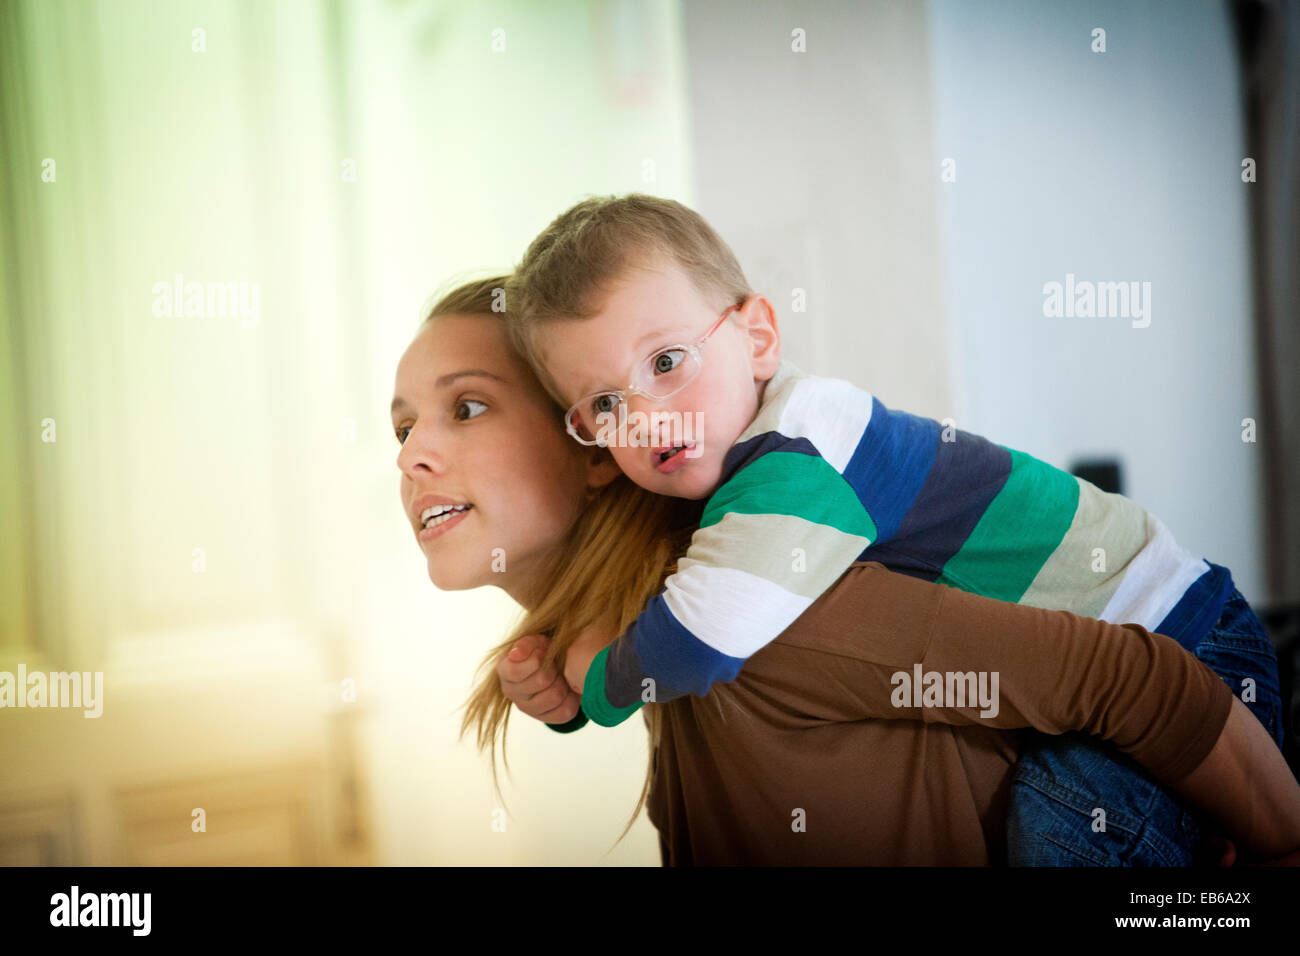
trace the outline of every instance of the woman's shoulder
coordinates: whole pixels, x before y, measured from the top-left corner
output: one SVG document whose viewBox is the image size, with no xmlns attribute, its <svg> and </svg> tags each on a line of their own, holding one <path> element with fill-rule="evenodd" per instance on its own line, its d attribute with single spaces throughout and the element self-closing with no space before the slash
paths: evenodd
<svg viewBox="0 0 1300 956">
<path fill-rule="evenodd" d="M 773 643 L 814 653 L 832 654 L 872 663 L 910 663 L 920 659 L 927 646 L 946 587 L 890 570 L 880 562 L 856 562 L 783 633 Z"/>
</svg>

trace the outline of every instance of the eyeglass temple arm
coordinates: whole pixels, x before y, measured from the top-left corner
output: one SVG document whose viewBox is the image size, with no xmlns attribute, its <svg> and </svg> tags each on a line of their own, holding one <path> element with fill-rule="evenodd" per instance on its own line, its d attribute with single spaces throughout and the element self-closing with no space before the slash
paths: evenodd
<svg viewBox="0 0 1300 956">
<path fill-rule="evenodd" d="M 732 313 L 742 307 L 744 303 L 733 305 L 723 312 L 717 321 L 701 339 L 699 344 L 703 344 L 723 323 Z"/>
</svg>

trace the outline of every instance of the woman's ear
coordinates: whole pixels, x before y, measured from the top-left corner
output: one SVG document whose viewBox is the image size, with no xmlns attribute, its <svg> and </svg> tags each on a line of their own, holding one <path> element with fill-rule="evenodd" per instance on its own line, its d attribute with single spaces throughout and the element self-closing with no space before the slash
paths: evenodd
<svg viewBox="0 0 1300 956">
<path fill-rule="evenodd" d="M 768 381 L 775 373 L 780 361 L 780 339 L 775 313 L 770 301 L 761 295 L 753 295 L 740 311 L 744 321 L 744 327 L 750 347 L 750 358 L 754 379 L 758 381 Z"/>
<path fill-rule="evenodd" d="M 587 466 L 587 487 L 592 490 L 603 487 L 611 482 L 622 473 L 620 468 L 613 458 L 608 449 L 600 446 L 591 446 Z"/>
</svg>

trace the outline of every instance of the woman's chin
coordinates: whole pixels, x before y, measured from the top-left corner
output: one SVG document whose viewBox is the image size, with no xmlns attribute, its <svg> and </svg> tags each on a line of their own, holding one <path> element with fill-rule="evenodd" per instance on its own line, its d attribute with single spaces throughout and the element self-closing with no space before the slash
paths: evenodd
<svg viewBox="0 0 1300 956">
<path fill-rule="evenodd" d="M 429 580 L 438 590 L 451 591 L 466 590 L 492 584 L 499 584 L 500 575 L 492 575 L 486 566 L 481 573 L 476 573 L 463 562 L 450 561 L 445 558 L 437 558 L 430 556 L 427 564 Z"/>
</svg>

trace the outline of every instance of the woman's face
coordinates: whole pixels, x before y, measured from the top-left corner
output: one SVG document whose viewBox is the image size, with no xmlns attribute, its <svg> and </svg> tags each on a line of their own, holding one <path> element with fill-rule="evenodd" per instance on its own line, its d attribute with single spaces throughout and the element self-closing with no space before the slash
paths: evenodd
<svg viewBox="0 0 1300 956">
<path fill-rule="evenodd" d="M 509 348 L 502 319 L 486 316 L 441 315 L 424 324 L 401 359 L 396 372 L 392 421 L 401 448 L 397 458 L 403 509 L 426 559 L 430 579 L 439 589 L 454 590 L 497 584 L 526 606 L 532 604 L 545 567 L 556 554 L 584 504 L 588 488 L 605 484 L 618 474 L 613 461 L 569 439 L 551 401 L 524 362 Z"/>
</svg>

